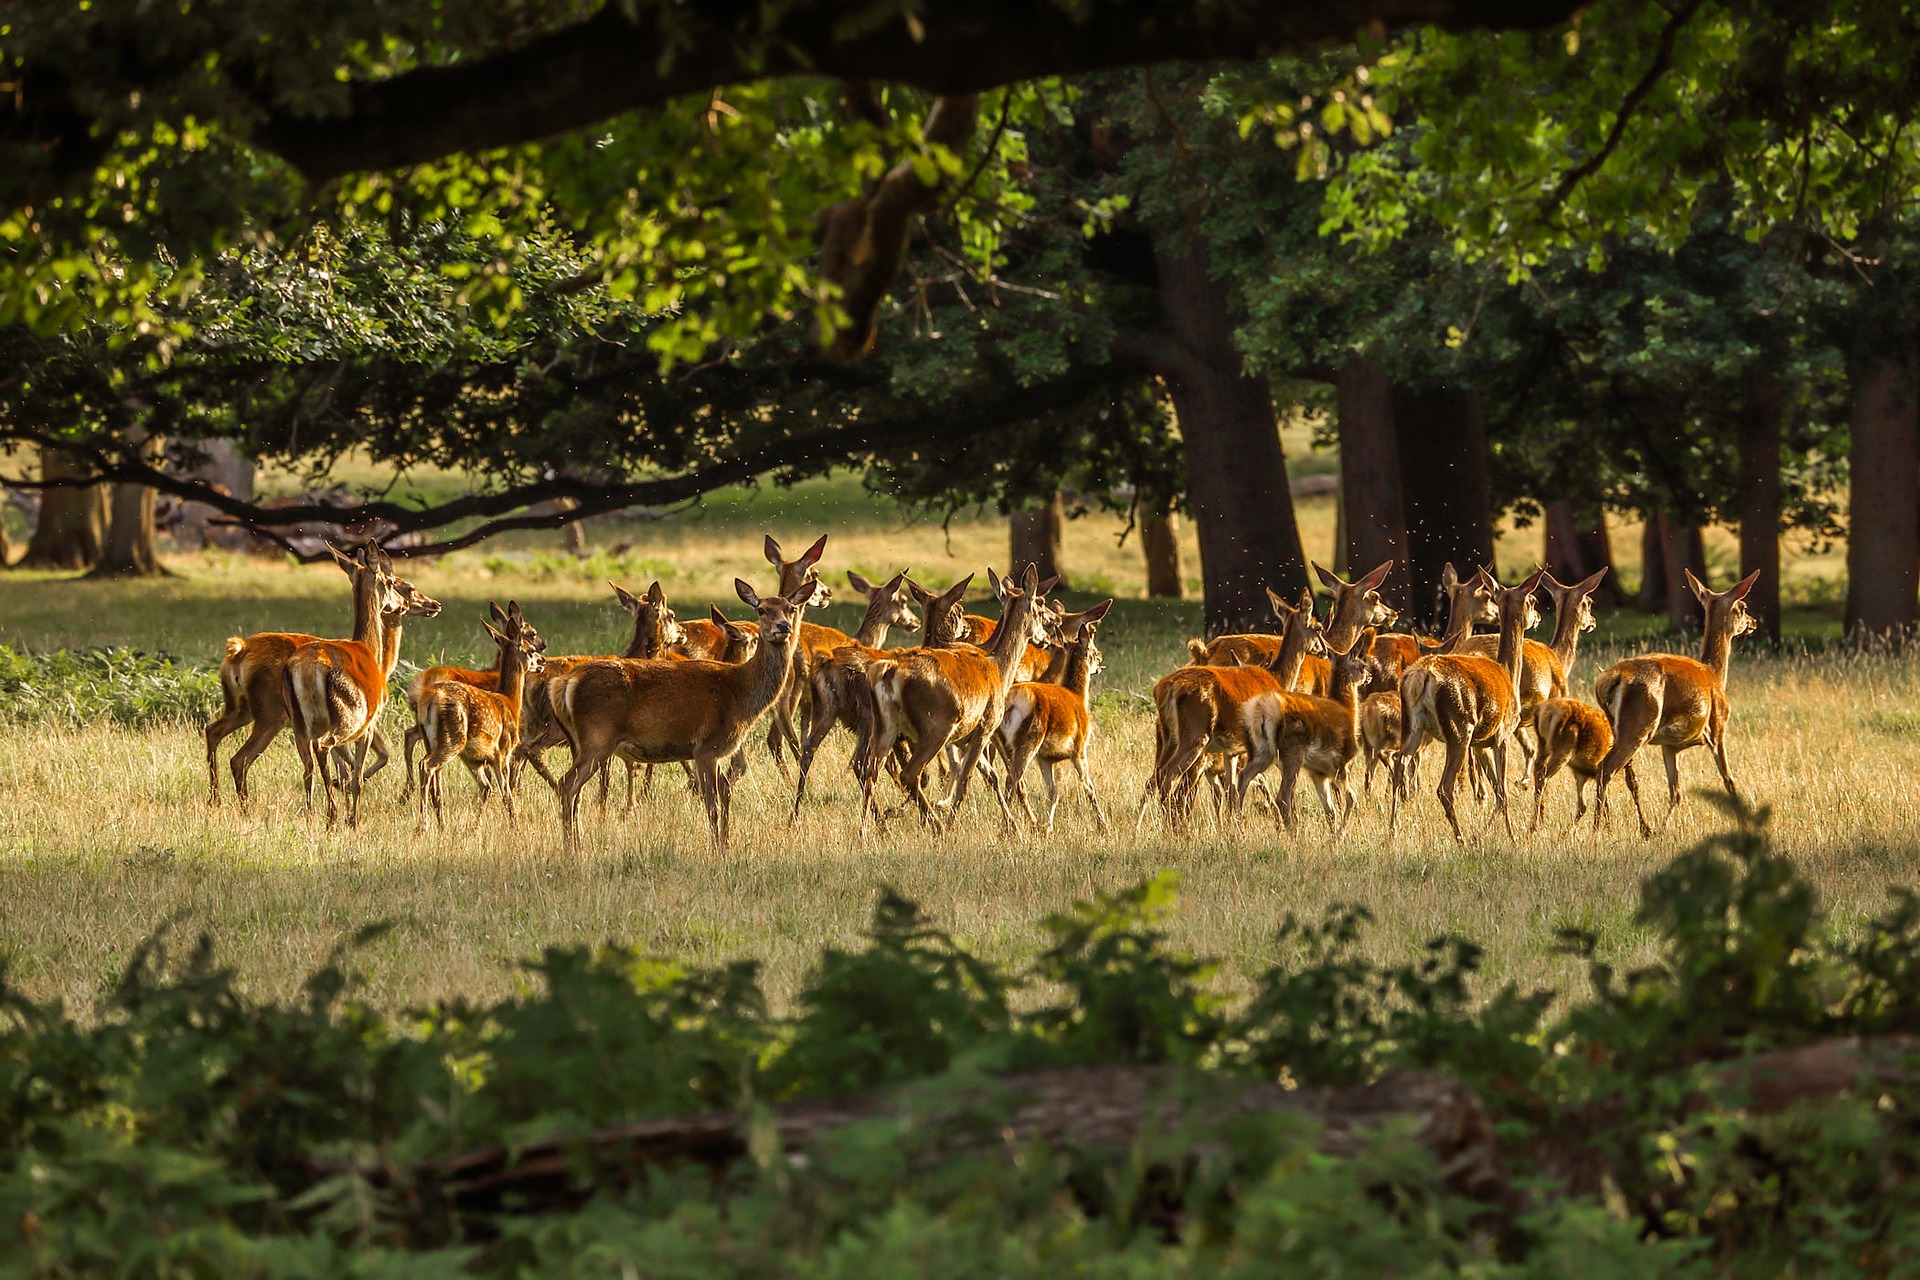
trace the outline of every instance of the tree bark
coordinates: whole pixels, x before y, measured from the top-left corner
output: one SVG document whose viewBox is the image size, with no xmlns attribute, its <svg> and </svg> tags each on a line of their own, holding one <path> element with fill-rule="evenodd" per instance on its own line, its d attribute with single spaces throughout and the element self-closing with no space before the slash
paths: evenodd
<svg viewBox="0 0 1920 1280">
<path fill-rule="evenodd" d="M 1760 576 L 1744 601 L 1766 641 L 1777 644 L 1780 638 L 1780 563 L 1779 542 L 1781 515 L 1780 457 L 1783 409 L 1781 388 L 1771 372 L 1756 365 L 1748 371 L 1740 447 L 1740 469 L 1738 507 L 1741 578 L 1759 570 Z"/>
<path fill-rule="evenodd" d="M 1854 372 L 1852 388 L 1850 525 L 1847 554 L 1848 588 L 1845 622 L 1846 633 L 1858 641 L 1876 641 L 1911 630 L 1916 621 L 1916 593 L 1920 586 L 1920 414 L 1916 413 L 1915 371 L 1911 362 L 1884 355 L 1865 360 Z"/>
<path fill-rule="evenodd" d="M 1462 575 L 1493 560 L 1493 534 L 1486 440 L 1478 396 L 1467 387 L 1449 386 L 1422 389 L 1394 386 L 1392 404 L 1406 526 L 1409 603 L 1414 624 L 1435 631 L 1444 625 L 1440 586 L 1443 565 L 1451 562 Z"/>
<path fill-rule="evenodd" d="M 1266 379 L 1246 374 L 1235 342 L 1226 286 L 1213 276 L 1205 244 L 1194 237 L 1155 236 L 1155 257 L 1165 334 L 1146 358 L 1166 382 L 1184 444 L 1188 486 L 1204 578 L 1205 626 L 1208 635 L 1276 629 L 1265 589 L 1295 596 L 1307 586 L 1307 575 L 1269 386 Z"/>
<path fill-rule="evenodd" d="M 1679 523 L 1663 515 L 1661 519 L 1661 558 L 1666 589 L 1666 607 L 1670 625 L 1677 631 L 1696 632 L 1703 628 L 1704 617 L 1700 602 L 1687 584 L 1686 571 L 1690 571 L 1699 581 L 1706 582 L 1706 568 L 1702 533 L 1699 526 Z"/>
<path fill-rule="evenodd" d="M 103 487 L 96 485 L 83 488 L 43 489 L 38 519 L 26 552 L 17 567 L 48 570 L 77 570 L 89 568 L 102 554 L 106 529 L 106 495 Z M 42 479 L 54 479 L 85 474 L 85 470 L 57 452 L 47 450 L 41 458 Z"/>
<path fill-rule="evenodd" d="M 1571 501 L 1562 499 L 1548 503 L 1545 510 L 1544 557 L 1546 569 L 1562 583 L 1574 583 L 1604 568 L 1614 570 L 1592 594 L 1596 607 L 1611 607 L 1619 602 L 1618 575 L 1612 560 L 1610 540 L 1601 507 L 1577 508 Z"/>
<path fill-rule="evenodd" d="M 120 483 L 112 487 L 106 542 L 101 556 L 87 576 L 93 578 L 150 577 L 169 576 L 156 554 L 156 491 L 148 486 Z M 127 447 L 149 465 L 158 465 L 164 453 L 164 441 L 159 437 L 131 431 L 126 436 Z"/>
<path fill-rule="evenodd" d="M 179 465 L 175 468 L 182 476 L 207 483 L 223 494 L 249 502 L 254 501 L 256 465 L 229 438 L 197 442 L 196 451 L 205 457 L 192 467 Z M 208 504 L 172 498 L 170 520 L 163 511 L 160 522 L 178 546 L 193 548 L 219 546 L 242 550 L 252 542 L 252 535 L 242 528 L 209 523 L 220 514 Z"/>
<path fill-rule="evenodd" d="M 1017 510 L 1010 516 L 1010 575 L 1018 580 L 1029 562 L 1037 567 L 1039 578 L 1060 577 L 1062 587 L 1066 582 L 1061 569 L 1064 526 L 1064 508 L 1061 496 L 1056 492 L 1047 503 L 1037 507 Z"/>
<path fill-rule="evenodd" d="M 1646 613 L 1659 613 L 1665 608 L 1667 597 L 1667 578 L 1663 547 L 1663 533 L 1664 517 L 1658 510 L 1649 509 L 1644 512 L 1640 540 L 1641 564 L 1641 580 L 1634 602 L 1635 607 Z"/>
<path fill-rule="evenodd" d="M 1162 514 L 1149 514 L 1141 518 L 1141 542 L 1146 565 L 1146 587 L 1149 598 L 1183 599 L 1185 594 L 1185 576 L 1177 513 L 1170 510 Z"/>
<path fill-rule="evenodd" d="M 1341 552 L 1346 572 L 1365 572 L 1384 561 L 1393 560 L 1395 567 L 1378 592 L 1390 607 L 1407 614 L 1413 598 L 1407 561 L 1407 534 L 1391 381 L 1375 361 L 1356 356 L 1336 373 L 1335 384 L 1341 468 L 1340 479 Z"/>
</svg>

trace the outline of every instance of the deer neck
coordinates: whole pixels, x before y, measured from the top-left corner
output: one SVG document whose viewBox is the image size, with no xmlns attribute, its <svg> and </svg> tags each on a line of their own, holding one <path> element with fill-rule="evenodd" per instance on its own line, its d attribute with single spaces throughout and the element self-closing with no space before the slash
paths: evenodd
<svg viewBox="0 0 1920 1280">
<path fill-rule="evenodd" d="M 1283 689 L 1292 689 L 1297 682 L 1304 659 L 1308 628 L 1299 621 L 1290 621 L 1282 634 L 1280 647 L 1268 667 Z"/>
<path fill-rule="evenodd" d="M 397 665 L 403 624 L 403 615 L 396 614 L 390 618 L 381 615 L 380 636 L 375 646 L 380 656 L 380 663 L 383 673 L 390 676 Z"/>
<path fill-rule="evenodd" d="M 988 644 L 985 651 L 1000 673 L 1002 694 L 1011 687 L 1017 672 L 1020 659 L 1024 656 L 1028 623 L 1033 606 L 1032 597 L 1020 595 L 1007 607 Z"/>
<path fill-rule="evenodd" d="M 863 616 L 853 638 L 855 642 L 870 648 L 882 648 L 890 628 L 886 618 L 891 605 L 890 601 L 881 600 L 875 602 Z"/>
<path fill-rule="evenodd" d="M 1355 615 L 1359 611 L 1343 600 L 1341 606 L 1329 620 L 1324 636 L 1325 641 L 1329 648 L 1343 652 L 1353 641 L 1361 629 L 1361 620 Z M 1356 593 L 1356 599 L 1361 599 Z"/>
<path fill-rule="evenodd" d="M 1076 695 L 1082 703 L 1086 702 L 1090 685 L 1091 671 L 1091 656 L 1089 646 L 1082 641 L 1069 648 L 1062 684 Z"/>
<path fill-rule="evenodd" d="M 1442 644 L 1463 640 L 1472 634 L 1473 605 L 1469 602 L 1465 603 L 1456 599 L 1451 601 L 1447 626 L 1442 638 Z"/>
<path fill-rule="evenodd" d="M 1710 623 L 1703 636 L 1701 660 L 1712 672 L 1724 688 L 1729 665 L 1733 638 L 1730 627 L 1723 622 L 1717 624 Z"/>
<path fill-rule="evenodd" d="M 799 646 L 800 620 L 795 617 L 786 644 L 775 646 L 763 625 L 758 644 L 750 658 L 744 663 L 735 664 L 732 669 L 740 673 L 738 679 L 745 690 L 750 714 L 756 716 L 778 697 L 790 671 L 794 653 Z"/>
<path fill-rule="evenodd" d="M 1524 635 L 1526 619 L 1525 612 L 1521 611 L 1515 616 L 1502 618 L 1496 661 L 1508 674 L 1513 687 L 1519 689 L 1524 662 Z"/>
<path fill-rule="evenodd" d="M 621 656 L 630 659 L 651 659 L 660 657 L 666 647 L 661 642 L 660 629 L 657 625 L 657 619 L 650 618 L 643 612 L 635 617 L 633 631 L 628 645 Z"/>
<path fill-rule="evenodd" d="M 1344 717 L 1357 740 L 1359 715 L 1360 689 L 1366 678 L 1366 672 L 1364 668 L 1359 671 L 1336 671 L 1332 699 L 1341 705 L 1345 713 Z"/>
<path fill-rule="evenodd" d="M 1571 673 L 1574 666 L 1580 634 L 1580 603 L 1576 600 L 1570 608 L 1556 609 L 1555 631 L 1549 646 L 1557 659 L 1563 673 Z"/>
<path fill-rule="evenodd" d="M 527 671 L 526 656 L 515 643 L 502 648 L 498 664 L 498 691 L 508 704 L 510 710 L 517 721 L 519 716 Z"/>
<path fill-rule="evenodd" d="M 353 623 L 352 640 L 366 644 L 378 651 L 381 646 L 383 626 L 380 595 L 377 591 L 377 575 L 365 572 L 355 579 L 353 602 Z"/>
</svg>

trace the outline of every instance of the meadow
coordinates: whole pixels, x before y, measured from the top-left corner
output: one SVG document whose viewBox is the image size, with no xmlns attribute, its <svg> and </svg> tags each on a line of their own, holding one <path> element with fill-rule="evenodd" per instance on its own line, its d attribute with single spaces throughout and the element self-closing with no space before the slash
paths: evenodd
<svg viewBox="0 0 1920 1280">
<path fill-rule="evenodd" d="M 202 724 L 217 711 L 132 725 L 46 714 L 0 717 L 0 938 L 12 978 L 33 993 L 87 1004 L 154 928 L 209 932 L 252 990 L 283 998 L 353 930 L 378 919 L 398 926 L 359 955 L 367 998 L 389 1009 L 452 996 L 499 997 L 524 981 L 519 964 L 550 944 L 622 940 L 696 966 L 755 956 L 776 1002 L 792 996 L 821 947 L 854 943 L 883 884 L 920 901 L 970 944 L 999 959 L 1032 953 L 1043 913 L 1171 867 L 1181 876 L 1181 907 L 1167 927 L 1179 946 L 1222 959 L 1222 984 L 1275 960 L 1280 920 L 1358 901 L 1376 914 L 1369 950 L 1399 960 L 1439 933 L 1463 933 L 1484 945 L 1490 985 L 1577 987 L 1579 964 L 1552 951 L 1555 930 L 1571 924 L 1600 933 L 1604 959 L 1627 968 L 1645 959 L 1649 940 L 1629 919 L 1639 879 L 1719 823 L 1712 809 L 1691 797 L 1653 841 L 1635 839 L 1628 816 L 1607 836 L 1564 833 L 1573 805 L 1568 778 L 1557 779 L 1540 836 L 1524 835 L 1531 794 L 1515 792 L 1521 839 L 1490 833 L 1457 850 L 1429 790 L 1389 838 L 1382 794 L 1367 802 L 1342 841 L 1334 842 L 1306 796 L 1299 837 L 1286 838 L 1264 814 L 1223 829 L 1203 817 L 1188 834 L 1132 821 L 1151 752 L 1151 681 L 1185 657 L 1184 638 L 1198 632 L 1198 603 L 1141 600 L 1139 551 L 1115 517 L 1093 514 L 1067 527 L 1068 603 L 1119 597 L 1100 639 L 1109 665 L 1096 684 L 1093 773 L 1115 826 L 1103 835 L 1070 790 L 1052 836 L 1002 834 L 997 811 L 977 790 L 951 835 L 934 836 L 905 818 L 860 836 L 845 736 L 829 741 L 796 826 L 785 821 L 792 791 L 759 747 L 735 800 L 733 848 L 711 851 L 697 800 L 670 780 L 632 813 L 589 814 L 586 847 L 564 855 L 551 795 L 529 774 L 517 829 L 495 813 L 475 829 L 470 783 L 451 781 L 449 830 L 416 837 L 397 768 L 370 783 L 362 828 L 330 832 L 301 809 L 295 754 L 284 736 L 253 771 L 251 808 L 234 804 L 222 749 L 222 808 L 208 808 Z M 556 652 L 617 652 L 626 626 L 605 579 L 638 589 L 659 577 L 681 617 L 701 616 L 712 599 L 738 617 L 731 578 L 767 579 L 759 543 L 771 531 L 791 552 L 826 531 L 828 581 L 852 567 L 879 579 L 904 566 L 932 585 L 1005 561 L 1005 521 L 990 512 L 917 522 L 839 477 L 794 488 L 734 491 L 666 519 L 596 521 L 585 562 L 558 553 L 556 537 L 527 535 L 403 569 L 447 607 L 440 618 L 407 629 L 403 660 L 485 663 L 492 652 L 480 627 L 489 600 L 517 599 Z M 1774 837 L 1818 886 L 1840 929 L 1883 906 L 1889 887 L 1913 882 L 1920 683 L 1905 657 L 1848 653 L 1833 642 L 1834 552 L 1789 548 L 1790 643 L 1778 653 L 1735 651 L 1732 767 L 1749 796 L 1772 807 Z M 226 636 L 273 628 L 344 633 L 348 591 L 337 569 L 209 553 L 171 557 L 165 582 L 83 583 L 15 573 L 0 577 L 0 645 L 35 651 L 123 644 L 211 667 Z M 1619 655 L 1692 643 L 1666 637 L 1644 615 L 1616 613 L 1583 646 L 1573 688 L 1588 694 L 1594 674 Z M 1330 499 L 1300 503 L 1308 554 L 1327 560 L 1334 532 Z M 1511 529 L 1502 537 L 1500 563 L 1509 576 L 1537 556 L 1538 530 Z M 1732 542 L 1720 532 L 1709 543 L 1717 584 L 1729 579 Z M 1682 759 L 1687 787 L 1710 781 L 1711 763 L 1698 751 Z M 836 601 L 823 619 L 851 629 L 857 607 Z M 393 707 L 387 729 L 397 744 L 405 712 Z M 1633 529 L 1619 526 L 1616 547 L 1637 547 Z"/>
</svg>

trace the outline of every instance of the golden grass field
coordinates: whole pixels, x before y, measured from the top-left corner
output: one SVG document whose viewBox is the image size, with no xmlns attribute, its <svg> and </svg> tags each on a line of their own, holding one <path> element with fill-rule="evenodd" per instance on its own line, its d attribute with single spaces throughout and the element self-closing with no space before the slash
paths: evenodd
<svg viewBox="0 0 1920 1280">
<path fill-rule="evenodd" d="M 357 926 L 387 918 L 399 927 L 360 956 L 370 1000 L 390 1007 L 455 995 L 498 996 L 520 981 L 515 963 L 550 944 L 623 940 L 696 964 L 758 956 L 776 1001 L 791 998 L 820 947 L 853 944 L 883 883 L 916 897 L 973 946 L 1007 960 L 1032 953 L 1043 914 L 1170 866 L 1182 875 L 1182 907 L 1169 927 L 1183 947 L 1224 960 L 1226 978 L 1272 961 L 1280 918 L 1351 900 L 1375 911 L 1374 952 L 1404 958 L 1432 935 L 1457 930 L 1486 945 L 1491 976 L 1525 986 L 1577 984 L 1577 966 L 1549 953 L 1555 928 L 1570 923 L 1600 930 L 1609 960 L 1630 966 L 1647 956 L 1629 921 L 1640 877 L 1710 828 L 1712 810 L 1691 798 L 1664 833 L 1643 844 L 1624 815 L 1610 838 L 1566 834 L 1571 779 L 1558 779 L 1549 806 L 1552 833 L 1511 843 L 1493 832 L 1459 852 L 1428 790 L 1389 841 L 1383 807 L 1367 802 L 1343 841 L 1333 843 L 1303 787 L 1302 835 L 1286 839 L 1263 814 L 1224 832 L 1203 818 L 1189 835 L 1131 823 L 1150 755 L 1150 682 L 1182 659 L 1197 605 L 1139 600 L 1138 548 L 1116 546 L 1119 521 L 1092 515 L 1068 526 L 1069 602 L 1122 595 L 1100 638 L 1109 666 L 1097 686 L 1093 771 L 1116 828 L 1102 836 L 1070 790 L 1054 836 L 1001 834 L 997 806 L 977 788 L 951 837 L 933 837 L 906 819 L 861 839 L 844 737 L 829 742 L 798 826 L 785 825 L 791 793 L 761 749 L 735 797 L 733 848 L 713 853 L 698 803 L 672 778 L 632 815 L 589 816 L 585 850 L 564 856 L 552 796 L 528 774 L 516 831 L 494 815 L 472 830 L 473 787 L 450 780 L 451 831 L 416 838 L 396 770 L 370 783 L 362 829 L 331 832 L 301 812 L 295 754 L 284 736 L 254 770 L 251 811 L 233 805 L 222 751 L 223 808 L 208 808 L 201 724 L 0 728 L 0 942 L 16 982 L 85 1004 L 157 924 L 210 933 L 253 990 L 285 995 Z M 827 578 L 854 566 L 876 578 L 904 566 L 931 583 L 1005 560 L 1005 522 L 995 516 L 906 525 L 897 509 L 840 482 L 733 495 L 673 521 L 594 525 L 593 544 L 632 543 L 623 560 L 567 564 L 530 538 L 413 567 L 416 581 L 447 604 L 441 618 L 408 629 L 406 659 L 490 662 L 480 625 L 487 599 L 517 598 L 555 651 L 616 652 L 627 624 L 601 579 L 616 571 L 635 588 L 660 575 L 681 617 L 702 614 L 709 598 L 733 604 L 731 577 L 767 578 L 758 545 L 769 530 L 791 550 L 828 531 Z M 1818 647 L 1765 656 L 1735 650 L 1731 760 L 1750 796 L 1773 807 L 1776 839 L 1812 876 L 1843 926 L 1879 909 L 1890 885 L 1913 883 L 1920 764 L 1920 682 L 1908 660 Z M 208 556 L 174 558 L 168 582 L 95 585 L 17 574 L 0 577 L 0 644 L 36 649 L 123 643 L 212 664 L 225 636 L 272 628 L 344 633 L 348 598 L 338 570 Z M 1638 616 L 1612 619 L 1581 654 L 1575 693 L 1612 657 L 1658 647 Z M 1833 555 L 1793 557 L 1788 599 L 1815 602 L 1832 595 Z M 1329 500 L 1301 504 L 1308 554 L 1325 558 L 1333 535 Z M 1537 532 L 1512 531 L 1501 544 L 1502 568 L 1515 571 L 1537 554 Z M 1695 751 L 1681 765 L 1688 787 L 1711 780 L 1711 762 Z M 1731 544 L 1716 534 L 1712 555 L 1723 580 Z M 837 603 L 824 619 L 850 628 L 856 610 Z M 1660 802 L 1659 761 L 1641 764 Z M 1809 609 L 1795 626 L 1831 626 Z M 399 742 L 401 708 L 390 709 L 389 732 Z M 1523 824 L 1532 796 L 1514 795 Z"/>
</svg>

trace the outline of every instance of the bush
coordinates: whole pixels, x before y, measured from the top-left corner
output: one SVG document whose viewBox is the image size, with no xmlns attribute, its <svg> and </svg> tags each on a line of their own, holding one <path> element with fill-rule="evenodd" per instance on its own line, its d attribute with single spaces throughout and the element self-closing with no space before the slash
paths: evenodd
<svg viewBox="0 0 1920 1280">
<path fill-rule="evenodd" d="M 349 940 L 290 1005 L 249 999 L 205 939 L 181 951 L 164 932 L 140 948 L 89 1021 L 0 987 L 0 1275 L 664 1275 L 709 1276 L 1439 1275 L 1584 1277 L 1903 1273 L 1920 1263 L 1914 1075 L 1882 1062 L 1870 1089 L 1830 1089 L 1794 1108 L 1747 1108 L 1737 1063 L 1760 1051 L 1920 1032 L 1920 899 L 1902 893 L 1856 942 L 1834 941 L 1810 889 L 1764 839 L 1764 816 L 1733 812 L 1734 830 L 1683 855 L 1645 882 L 1637 921 L 1663 938 L 1658 964 L 1623 976 L 1596 961 L 1592 937 L 1566 935 L 1592 962 L 1592 992 L 1578 999 L 1474 988 L 1480 952 L 1469 940 L 1443 937 L 1402 965 L 1370 962 L 1358 946 L 1370 918 L 1356 906 L 1284 925 L 1295 959 L 1259 975 L 1245 999 L 1226 1001 L 1159 927 L 1176 888 L 1167 874 L 1050 917 L 1045 952 L 1018 970 L 983 961 L 898 894 L 883 894 L 863 948 L 825 951 L 791 1019 L 770 1015 L 751 963 L 694 972 L 623 948 L 553 948 L 528 967 L 528 991 L 498 1004 L 451 1003 L 390 1018 L 354 1000 L 353 957 L 379 930 Z M 1500 1196 L 1468 1198 L 1407 1127 L 1390 1125 L 1349 1156 L 1324 1155 L 1300 1115 L 1254 1112 L 1143 1135 L 1121 1152 L 1010 1145 L 1004 1102 L 976 1101 L 952 1115 L 954 1089 L 1005 1070 L 1167 1063 L 1197 1090 L 1260 1078 L 1345 1087 L 1416 1067 L 1470 1084 L 1496 1118 L 1504 1163 Z M 456 1210 L 422 1162 L 661 1116 L 737 1114 L 749 1154 L 726 1172 L 664 1164 L 636 1183 L 570 1138 L 543 1199 Z M 893 1100 L 790 1161 L 770 1139 L 770 1107 L 884 1089 Z"/>
<path fill-rule="evenodd" d="M 81 725 L 107 720 L 126 725 L 208 718 L 221 703 L 217 669 L 181 661 L 166 653 L 150 653 L 123 647 L 57 651 L 39 656 L 0 645 L 0 721 Z"/>
</svg>

